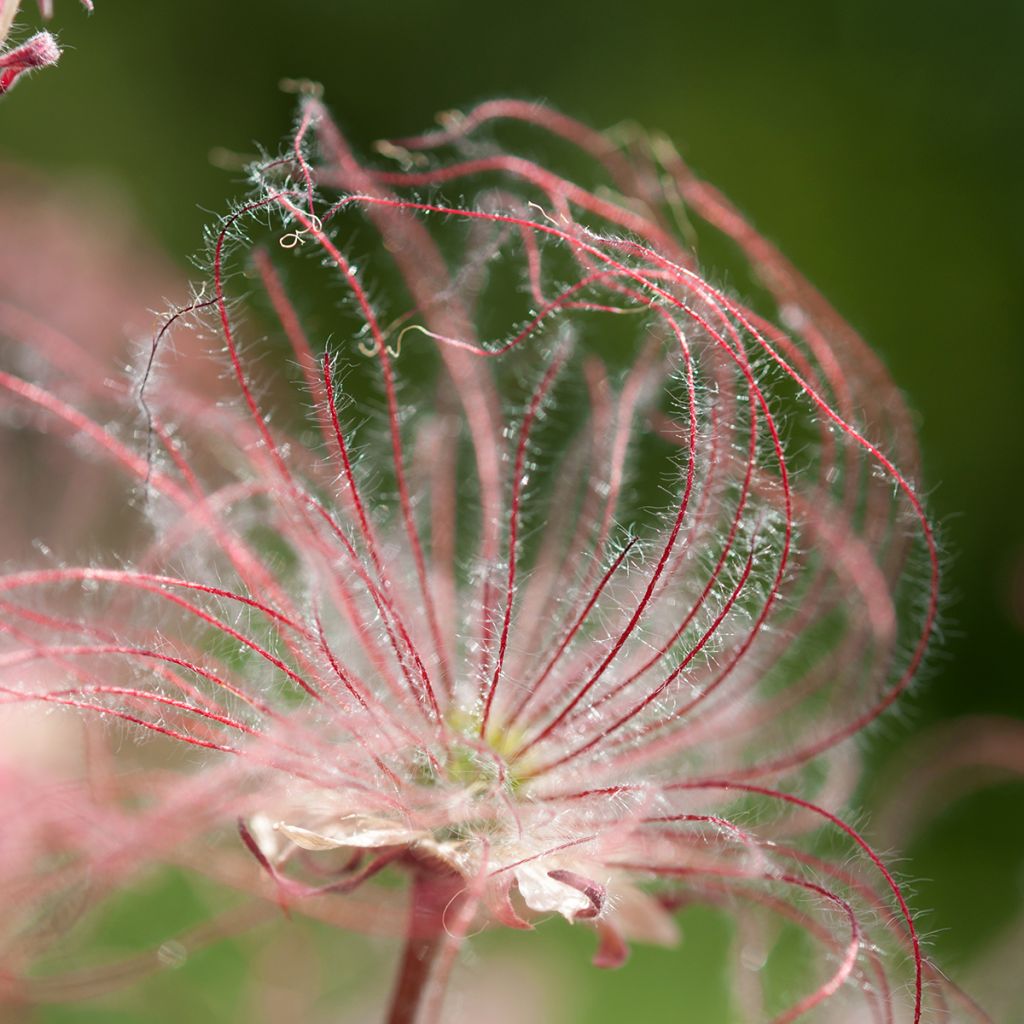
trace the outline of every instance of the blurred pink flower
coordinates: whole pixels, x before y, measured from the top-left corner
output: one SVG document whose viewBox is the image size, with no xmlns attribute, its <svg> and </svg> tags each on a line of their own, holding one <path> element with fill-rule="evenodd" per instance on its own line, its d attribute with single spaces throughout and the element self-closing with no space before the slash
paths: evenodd
<svg viewBox="0 0 1024 1024">
<path fill-rule="evenodd" d="M 0 577 L 2 690 L 7 699 L 86 711 L 155 734 L 181 762 L 199 753 L 220 763 L 216 813 L 235 813 L 244 843 L 284 904 L 359 891 L 377 873 L 398 868 L 409 877 L 410 911 L 390 1021 L 434 1020 L 447 974 L 470 929 L 487 920 L 523 929 L 551 912 L 595 927 L 601 966 L 622 964 L 630 940 L 670 944 L 677 936 L 672 910 L 695 899 L 731 906 L 742 921 L 773 915 L 806 932 L 820 952 L 812 985 L 788 1007 L 764 1010 L 755 991 L 742 1001 L 778 1023 L 852 1003 L 861 1019 L 888 1022 L 954 1006 L 984 1019 L 926 963 L 901 889 L 862 837 L 836 815 L 857 778 L 848 742 L 893 704 L 917 674 L 936 620 L 938 563 L 932 530 L 907 475 L 917 458 L 906 409 L 875 356 L 827 304 L 719 193 L 695 177 L 666 142 L 635 134 L 621 145 L 547 109 L 505 100 L 446 117 L 441 131 L 379 146 L 389 168 L 359 162 L 316 97 L 306 96 L 291 150 L 254 170 L 257 195 L 226 218 L 212 237 L 211 284 L 162 326 L 141 379 L 110 388 L 131 418 L 99 421 L 21 375 L 0 373 L 5 402 L 132 480 L 145 544 L 106 564 L 40 566 Z M 698 274 L 694 234 L 722 236 L 746 258 L 744 288 L 765 291 L 779 326 Z M 180 358 L 228 381 L 201 389 L 185 384 L 173 350 L 190 333 L 213 350 Z M 290 381 L 249 353 L 270 329 L 294 364 Z M 565 151 L 573 180 L 523 156 L 503 138 Z M 825 858 L 809 834 L 831 831 L 843 852 Z M 382 915 L 395 890 L 382 888 L 372 898 Z"/>
<path fill-rule="evenodd" d="M 0 163 L 0 219 L 5 243 L 0 249 L 0 365 L 75 400 L 117 416 L 125 395 L 110 397 L 135 354 L 135 344 L 149 331 L 155 310 L 182 289 L 182 277 L 118 204 L 118 197 L 81 182 L 60 184 L 46 180 L 37 170 Z M 58 438 L 33 428 L 23 411 L 7 410 L 6 429 L 0 433 L 0 506 L 4 511 L 4 528 L 0 533 L 0 562 L 20 558 L 33 541 L 39 548 L 59 547 L 63 558 L 80 559 L 115 536 L 124 543 L 124 509 L 131 494 L 114 468 L 106 472 Z"/>
<path fill-rule="evenodd" d="M 0 935 L 0 1003 L 25 997 L 22 978 L 34 961 L 60 942 L 86 909 L 168 851 L 159 818 L 175 801 L 162 802 L 160 775 L 135 768 L 130 778 L 118 778 L 126 763 L 106 749 L 102 722 L 87 717 L 40 715 L 37 707 L 5 707 L 0 718 Z M 180 277 L 110 196 L 78 182 L 61 186 L 28 169 L 0 164 L 0 216 L 5 244 L 0 249 L 0 368 L 17 372 L 100 409 L 114 386 L 113 374 L 128 362 L 139 331 L 153 320 L 145 306 L 156 306 L 181 287 Z M 22 409 L 3 404 L 0 437 L 0 564 L 22 561 L 33 544 L 40 559 L 54 560 L 54 544 L 64 557 L 86 558 L 116 534 L 123 546 L 131 540 L 123 510 L 131 490 L 61 438 L 50 435 Z M 57 685 L 66 679 L 66 666 L 54 660 L 34 666 L 33 685 Z M 193 798 L 174 780 L 176 797 L 194 806 Z M 140 794 L 153 803 L 154 813 L 139 814 Z M 0 602 L 0 618 L 7 619 L 9 607 Z"/>
</svg>

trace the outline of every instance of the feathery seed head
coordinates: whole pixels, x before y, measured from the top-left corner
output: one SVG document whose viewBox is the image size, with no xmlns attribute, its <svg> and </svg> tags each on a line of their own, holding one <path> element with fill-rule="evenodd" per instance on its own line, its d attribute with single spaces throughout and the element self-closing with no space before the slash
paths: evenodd
<svg viewBox="0 0 1024 1024">
<path fill-rule="evenodd" d="M 671 943 L 680 901 L 734 902 L 794 922 L 823 950 L 816 982 L 778 1021 L 851 997 L 884 1022 L 902 1005 L 882 945 L 911 960 L 910 1018 L 921 1017 L 928 973 L 902 893 L 866 842 L 836 815 L 856 776 L 848 741 L 890 707 L 918 671 L 936 615 L 937 563 L 933 534 L 908 476 L 918 461 L 906 410 L 877 359 L 812 287 L 663 141 L 634 134 L 621 144 L 540 106 L 500 100 L 445 118 L 441 130 L 379 145 L 380 163 L 359 160 L 316 95 L 307 94 L 289 150 L 253 169 L 256 192 L 213 232 L 208 285 L 161 327 L 137 381 L 119 392 L 134 408 L 137 438 L 99 422 L 21 377 L 0 373 L 4 395 L 114 465 L 134 482 L 149 538 L 124 566 L 38 567 L 0 578 L 8 618 L 0 661 L 5 697 L 85 710 L 238 767 L 221 805 L 237 816 L 243 841 L 285 902 L 325 893 L 355 893 L 385 869 L 410 875 L 416 929 L 450 955 L 478 919 L 522 927 L 550 912 L 597 928 L 600 965 L 621 964 L 628 939 Z M 743 258 L 739 286 L 763 296 L 756 309 L 702 277 L 694 237 L 726 239 Z M 803 838 L 824 826 L 856 852 L 855 865 L 820 858 Z M 563 150 L 574 179 L 524 155 L 540 145 Z M 207 364 L 209 383 L 186 387 L 175 363 Z M 61 685 L 33 684 L 40 660 L 63 667 Z"/>
</svg>

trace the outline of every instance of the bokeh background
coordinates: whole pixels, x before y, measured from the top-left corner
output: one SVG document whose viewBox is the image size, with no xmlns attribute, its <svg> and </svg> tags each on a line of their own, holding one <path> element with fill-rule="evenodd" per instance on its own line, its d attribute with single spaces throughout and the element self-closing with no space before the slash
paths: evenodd
<svg viewBox="0 0 1024 1024">
<path fill-rule="evenodd" d="M 942 529 L 946 553 L 946 612 L 938 650 L 914 695 L 866 738 L 872 773 L 863 795 L 866 829 L 921 738 L 948 724 L 930 757 L 943 757 L 980 727 L 980 750 L 988 743 L 984 715 L 1024 719 L 1024 287 L 1024 157 L 1019 120 L 1024 106 L 1024 4 L 1011 0 L 965 4 L 951 0 L 693 3 L 688 0 L 515 0 L 483 4 L 454 0 L 98 0 L 94 16 L 63 0 L 54 22 L 66 50 L 61 66 L 24 83 L 0 107 L 0 158 L 29 168 L 66 183 L 81 196 L 101 192 L 141 223 L 186 274 L 205 225 L 245 190 L 238 171 L 224 168 L 224 153 L 254 154 L 258 143 L 274 148 L 291 125 L 294 99 L 277 88 L 282 77 L 322 81 L 327 101 L 357 145 L 427 127 L 437 111 L 500 95 L 544 100 L 599 127 L 633 120 L 671 135 L 696 169 L 732 197 L 879 350 L 919 416 L 929 506 Z M 953 977 L 979 977 L 1006 1020 L 1024 1020 L 1024 998 L 1011 944 L 1024 936 L 1024 782 L 995 771 L 979 778 L 985 786 L 932 790 L 927 812 L 906 823 L 896 857 L 936 957 Z M 588 967 L 590 937 L 551 925 L 527 942 L 506 939 L 499 971 L 487 942 L 463 982 L 464 1019 L 474 1019 L 475 998 L 490 1020 L 723 1020 L 719 961 L 728 939 L 719 920 L 690 910 L 683 945 L 675 952 L 638 950 L 624 972 L 602 975 Z M 46 1010 L 39 1021 L 292 1020 L 286 996 L 318 964 L 307 1020 L 371 1020 L 376 951 L 299 923 L 290 938 L 221 944 L 151 983 L 136 1001 Z M 215 896 L 177 876 L 160 879 L 106 923 L 111 943 L 161 941 L 160 913 L 186 925 Z M 284 1001 L 276 1018 L 270 1001 L 253 1010 L 240 994 L 254 965 Z M 39 19 L 26 3 L 25 28 Z"/>
</svg>

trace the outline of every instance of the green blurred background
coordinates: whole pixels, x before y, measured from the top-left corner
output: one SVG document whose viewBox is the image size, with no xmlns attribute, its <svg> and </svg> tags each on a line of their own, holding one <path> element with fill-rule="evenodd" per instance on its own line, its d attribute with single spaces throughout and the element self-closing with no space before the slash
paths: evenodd
<svg viewBox="0 0 1024 1024">
<path fill-rule="evenodd" d="M 88 19 L 72 0 L 59 0 L 55 24 L 66 50 L 61 66 L 24 83 L 0 107 L 0 155 L 76 181 L 106 181 L 183 267 L 200 245 L 202 227 L 244 190 L 237 174 L 214 167 L 208 156 L 215 147 L 250 154 L 258 142 L 274 148 L 292 124 L 293 100 L 276 87 L 283 76 L 318 79 L 342 125 L 358 144 L 427 127 L 437 111 L 500 95 L 544 100 L 601 128 L 629 119 L 670 134 L 696 169 L 732 197 L 880 351 L 919 415 L 929 503 L 945 537 L 947 610 L 939 650 L 915 695 L 867 739 L 878 787 L 887 785 L 885 769 L 921 733 L 940 720 L 986 713 L 1024 718 L 1024 519 L 1024 346 L 1022 342 L 1024 3 L 1005 2 L 837 2 L 696 4 L 681 0 L 476 3 L 411 0 L 100 0 Z M 918 830 L 901 863 L 939 960 L 955 977 L 976 970 L 990 944 L 1024 909 L 1024 784 L 998 780 L 984 791 L 940 807 Z M 510 949 L 552 980 L 559 1019 L 716 1021 L 722 1013 L 712 980 L 726 938 L 711 919 L 692 923 L 678 952 L 638 951 L 626 971 L 600 977 L 587 966 L 588 939 L 550 928 L 529 951 L 517 937 Z M 204 993 L 116 1016 L 109 1009 L 54 1012 L 45 1019 L 142 1021 L 171 1019 L 244 1020 L 234 997 L 242 954 L 232 946 L 190 964 L 159 992 L 179 991 L 187 977 Z M 153 905 L 203 904 L 203 893 L 177 894 L 173 879 Z M 339 948 L 338 999 L 360 953 Z M 38 20 L 29 3 L 23 22 Z"/>
</svg>

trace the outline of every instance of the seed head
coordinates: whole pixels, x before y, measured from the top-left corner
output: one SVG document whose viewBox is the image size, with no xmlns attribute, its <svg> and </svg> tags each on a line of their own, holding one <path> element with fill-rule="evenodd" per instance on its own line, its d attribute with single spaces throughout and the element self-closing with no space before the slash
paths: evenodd
<svg viewBox="0 0 1024 1024">
<path fill-rule="evenodd" d="M 674 942 L 674 909 L 695 899 L 733 907 L 742 923 L 774 915 L 806 933 L 819 950 L 814 982 L 776 1021 L 851 1001 L 868 1020 L 915 1019 L 943 1000 L 898 885 L 862 837 L 837 815 L 858 776 L 851 740 L 894 703 L 918 673 L 936 617 L 938 563 L 933 533 L 908 475 L 918 461 L 906 409 L 875 356 L 810 285 L 663 141 L 632 132 L 613 139 L 543 108 L 512 101 L 489 102 L 423 136 L 379 144 L 382 165 L 358 160 L 317 96 L 307 94 L 288 150 L 252 169 L 254 194 L 212 231 L 208 284 L 161 326 L 134 381 L 111 390 L 133 411 L 134 435 L 9 372 L 0 376 L 7 399 L 122 471 L 149 537 L 115 563 L 31 568 L 0 579 L 8 619 L 0 661 L 6 698 L 71 708 L 130 726 L 225 772 L 217 804 L 238 818 L 241 839 L 285 906 L 327 893 L 357 901 L 379 872 L 404 872 L 414 897 L 409 934 L 446 968 L 465 935 L 483 922 L 526 928 L 551 912 L 596 929 L 599 965 L 622 964 L 629 941 Z M 696 239 L 738 256 L 736 290 L 761 296 L 753 306 L 701 275 Z M 220 384 L 186 385 L 176 362 L 223 373 Z M 823 829 L 844 847 L 835 861 L 807 840 Z M 746 962 L 774 932 L 743 927 Z M 559 150 L 573 178 L 525 155 Z M 36 683 L 39 662 L 63 667 L 61 685 Z"/>
</svg>

